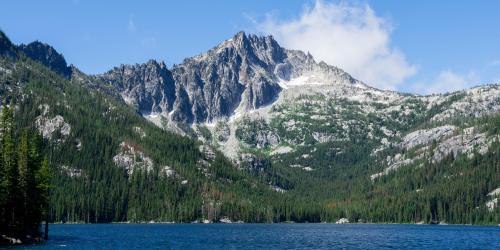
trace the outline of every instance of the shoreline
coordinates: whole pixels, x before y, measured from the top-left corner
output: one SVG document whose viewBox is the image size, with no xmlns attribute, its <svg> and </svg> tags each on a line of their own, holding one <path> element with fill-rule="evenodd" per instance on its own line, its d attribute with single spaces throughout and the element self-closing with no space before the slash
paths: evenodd
<svg viewBox="0 0 500 250">
<path fill-rule="evenodd" d="M 343 223 L 341 224 L 333 222 L 280 222 L 274 223 L 242 222 L 212 222 L 208 223 L 198 222 L 130 222 L 127 221 L 123 222 L 109 222 L 97 223 L 75 222 L 67 222 L 63 223 L 59 222 L 49 223 L 49 225 L 94 225 L 117 224 L 144 225 L 148 224 L 155 225 L 165 224 L 176 225 L 183 225 L 194 224 L 205 225 L 228 224 L 260 224 L 264 225 L 285 224 L 316 224 L 339 225 L 406 225 L 429 226 L 460 226 L 483 227 L 500 227 L 500 224 L 497 225 L 493 224 L 460 224 L 444 223 L 440 224 L 430 223 L 373 223 L 369 222 L 365 223 Z"/>
<path fill-rule="evenodd" d="M 0 235 L 0 246 L 14 246 L 31 245 L 44 243 L 45 241 L 42 236 L 32 237 L 27 237 L 21 238 L 11 237 L 7 235 Z"/>
</svg>

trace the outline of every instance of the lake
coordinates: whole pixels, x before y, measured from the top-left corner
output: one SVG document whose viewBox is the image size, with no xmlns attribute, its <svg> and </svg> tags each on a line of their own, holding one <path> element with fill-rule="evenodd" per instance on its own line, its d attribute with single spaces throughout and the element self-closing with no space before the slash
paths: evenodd
<svg viewBox="0 0 500 250">
<path fill-rule="evenodd" d="M 389 225 L 367 224 L 346 224 L 342 225 L 330 224 L 59 224 L 50 226 L 50 238 L 47 243 L 40 245 L 16 247 L 9 249 L 301 249 L 305 248 L 322 249 L 336 249 L 340 248 L 351 249 L 426 249 L 500 249 L 500 227 L 465 226 L 443 225 Z"/>
</svg>

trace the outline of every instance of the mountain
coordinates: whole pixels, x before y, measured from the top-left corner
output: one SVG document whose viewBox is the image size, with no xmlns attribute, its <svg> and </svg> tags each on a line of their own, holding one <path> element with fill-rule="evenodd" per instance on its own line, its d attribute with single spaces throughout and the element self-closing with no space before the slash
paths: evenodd
<svg viewBox="0 0 500 250">
<path fill-rule="evenodd" d="M 354 78 L 339 68 L 316 61 L 310 54 L 281 47 L 271 36 L 262 37 L 241 32 L 207 52 L 187 59 L 169 69 L 164 63 L 151 60 L 143 64 L 122 65 L 99 75 L 86 75 L 75 67 L 27 54 L 19 47 L 3 40 L 2 55 L 23 54 L 32 59 L 3 56 L 0 64 L 4 83 L 16 83 L 23 74 L 29 74 L 32 80 L 43 79 L 44 85 L 32 89 L 36 84 L 7 87 L 1 94 L 22 100 L 25 112 L 22 128 L 32 123 L 47 142 L 46 148 L 59 172 L 58 182 L 65 188 L 56 192 L 57 208 L 53 218 L 68 220 L 103 221 L 142 220 L 170 220 L 183 221 L 226 218 L 247 221 L 333 221 L 346 216 L 350 221 L 399 222 L 497 223 L 500 219 L 497 190 L 500 186 L 500 85 L 490 84 L 452 93 L 424 96 L 376 89 Z M 117 208 L 104 201 L 109 195 L 122 208 L 113 214 Z M 26 93 L 43 98 L 32 102 Z M 67 73 L 58 69 L 70 68 L 71 75 L 68 80 Z M 22 92 L 8 95 L 17 88 Z M 89 142 L 93 150 L 85 151 Z M 68 198 L 77 192 L 78 198 Z"/>
<path fill-rule="evenodd" d="M 150 61 L 145 64 L 131 66 L 123 65 L 103 74 L 95 76 L 97 79 L 114 86 L 127 102 L 137 104 L 141 113 L 146 114 L 155 113 L 175 122 L 192 123 L 199 123 L 212 122 L 223 117 L 229 117 L 235 113 L 256 109 L 272 103 L 277 99 L 286 81 L 306 73 L 318 73 L 318 79 L 309 79 L 309 81 L 324 80 L 331 82 L 351 84 L 361 84 L 340 69 L 321 63 L 316 63 L 311 55 L 298 51 L 287 50 L 279 46 L 271 36 L 261 37 L 240 32 L 231 39 L 225 41 L 218 46 L 201 55 L 190 58 L 169 70 L 161 63 Z M 161 65 L 161 72 L 153 65 Z"/>
<path fill-rule="evenodd" d="M 54 48 L 47 44 L 39 42 L 40 41 L 36 41 L 26 45 L 22 44 L 19 48 L 23 53 L 34 60 L 39 62 L 46 66 L 53 71 L 67 78 L 71 77 L 71 68 L 67 65 L 66 61 L 63 56 L 54 49 Z"/>
<path fill-rule="evenodd" d="M 271 190 L 268 185 L 246 172 L 238 171 L 221 153 L 190 138 L 171 133 L 160 128 L 145 119 L 101 83 L 89 82 L 92 78 L 84 74 L 75 67 L 71 67 L 71 81 L 66 75 L 47 64 L 47 60 L 24 53 L 24 46 L 14 46 L 0 31 L 2 48 L 0 59 L 0 108 L 14 103 L 14 115 L 16 136 L 27 130 L 40 135 L 44 154 L 49 157 L 54 187 L 51 196 L 51 221 L 109 222 L 116 221 L 166 221 L 189 222 L 199 220 L 219 221 L 222 217 L 251 222 L 261 222 L 274 219 L 276 209 L 284 205 L 287 198 Z M 144 69 L 145 72 L 158 70 L 157 74 L 162 74 L 161 64 L 154 69 Z M 0 163 L 0 181 L 3 177 L 3 167 Z"/>
<path fill-rule="evenodd" d="M 140 112 L 161 127 L 197 138 L 220 150 L 241 168 L 249 171 L 267 174 L 271 184 L 281 191 L 295 192 L 301 195 L 313 192 L 326 200 L 331 199 L 329 192 L 314 190 L 313 186 L 352 189 L 353 179 L 363 179 L 361 184 L 375 189 L 394 176 L 398 169 L 408 170 L 424 165 L 457 165 L 463 155 L 468 159 L 485 158 L 487 153 L 495 155 L 498 147 L 498 118 L 500 106 L 500 90 L 498 84 L 487 85 L 453 93 L 425 96 L 386 91 L 370 87 L 338 68 L 322 62 L 317 63 L 310 54 L 283 48 L 270 36 L 260 37 L 241 32 L 207 52 L 185 60 L 171 69 L 176 93 L 171 106 L 152 112 Z M 487 200 L 487 193 L 499 186 L 497 174 L 487 182 L 478 195 Z M 351 199 L 352 191 L 338 193 L 340 199 Z M 496 171 L 498 164 L 497 160 L 489 163 L 490 171 Z M 452 163 L 444 163 L 450 155 L 457 160 Z M 420 185 L 430 188 L 438 184 L 433 182 Z M 473 204 L 485 208 L 486 200 Z M 96 77 L 106 77 L 110 72 Z"/>
</svg>

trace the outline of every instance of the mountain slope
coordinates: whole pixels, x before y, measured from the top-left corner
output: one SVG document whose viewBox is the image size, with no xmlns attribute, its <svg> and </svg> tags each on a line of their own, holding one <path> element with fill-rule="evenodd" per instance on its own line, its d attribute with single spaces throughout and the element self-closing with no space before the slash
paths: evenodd
<svg viewBox="0 0 500 250">
<path fill-rule="evenodd" d="M 253 221 L 334 221 L 345 216 L 352 221 L 401 222 L 498 223 L 500 214 L 496 190 L 500 186 L 499 131 L 500 86 L 493 84 L 442 95 L 419 96 L 375 89 L 355 79 L 339 68 L 315 61 L 310 54 L 283 48 L 272 38 L 239 33 L 205 53 L 191 58 L 169 69 L 161 62 L 149 61 L 144 64 L 122 65 L 102 74 L 90 76 L 71 66 L 71 81 L 44 60 L 34 56 L 42 65 L 18 56 L 24 53 L 8 41 L 3 41 L 1 65 L 3 86 L 0 93 L 7 98 L 22 99 L 22 128 L 33 124 L 44 137 L 60 174 L 60 190 L 55 196 L 57 207 L 54 216 L 58 219 L 97 221 L 143 220 L 184 221 L 229 217 L 234 220 Z M 74 199 L 67 194 L 83 194 Z M 228 159 L 213 148 L 220 150 Z"/>
<path fill-rule="evenodd" d="M 189 138 L 176 135 L 161 129 L 146 120 L 123 102 L 115 100 L 116 96 L 111 96 L 76 82 L 70 82 L 58 71 L 53 71 L 41 62 L 33 61 L 17 47 L 6 40 L 1 43 L 11 45 L 1 53 L 10 55 L 0 57 L 0 85 L 2 106 L 7 105 L 12 101 L 15 105 L 15 117 L 18 130 L 28 129 L 36 131 L 43 137 L 44 150 L 50 159 L 52 170 L 55 175 L 52 197 L 52 217 L 54 221 L 81 221 L 90 222 L 129 221 L 171 221 L 216 220 L 225 217 L 235 220 L 260 222 L 280 219 L 275 214 L 286 198 L 273 191 L 264 183 L 244 172 L 237 171 L 220 153 Z"/>
<path fill-rule="evenodd" d="M 453 165 L 445 160 L 451 155 L 458 159 L 464 155 L 471 159 L 495 152 L 499 138 L 498 132 L 484 133 L 486 127 L 496 128 L 500 107 L 500 87 L 496 84 L 483 86 L 447 94 L 422 96 L 380 90 L 367 86 L 336 67 L 314 61 L 311 55 L 302 52 L 284 49 L 271 37 L 258 37 L 240 32 L 231 39 L 227 40 L 205 53 L 188 59 L 171 69 L 176 93 L 172 106 L 153 113 L 141 113 L 161 127 L 193 136 L 221 150 L 241 168 L 260 175 L 279 189 L 302 196 L 312 195 L 318 197 L 317 201 L 351 199 L 353 195 L 362 196 L 372 188 L 378 188 L 380 178 L 387 175 L 392 176 L 396 170 L 424 164 Z M 487 180 L 489 189 L 500 185 L 496 178 Z M 493 171 L 498 163 L 493 156 L 488 163 Z M 337 192 L 325 191 L 325 186 L 346 190 Z M 475 206 L 486 207 L 485 201 Z M 438 184 L 428 182 L 429 188 Z M 105 77 L 109 72 L 96 77 Z"/>
</svg>

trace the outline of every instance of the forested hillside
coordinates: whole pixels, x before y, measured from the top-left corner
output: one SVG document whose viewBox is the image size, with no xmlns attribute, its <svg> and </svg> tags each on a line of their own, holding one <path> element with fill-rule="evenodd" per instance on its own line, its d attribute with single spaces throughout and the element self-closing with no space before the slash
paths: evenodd
<svg viewBox="0 0 500 250">
<path fill-rule="evenodd" d="M 117 222 L 121 221 L 202 222 L 234 221 L 253 222 L 334 222 L 344 217 L 353 222 L 402 222 L 500 224 L 498 200 L 500 184 L 500 113 L 499 86 L 495 84 L 444 95 L 418 96 L 374 89 L 354 79 L 338 68 L 315 62 L 311 56 L 302 52 L 282 49 L 272 38 L 261 38 L 240 33 L 205 54 L 187 60 L 170 71 L 164 64 L 150 61 L 145 64 L 119 67 L 98 76 L 87 75 L 65 62 L 64 57 L 48 45 L 39 42 L 21 46 L 14 45 L 0 32 L 0 94 L 2 107 L 13 106 L 15 129 L 40 137 L 40 154 L 46 155 L 53 178 L 50 200 L 50 222 Z"/>
</svg>

